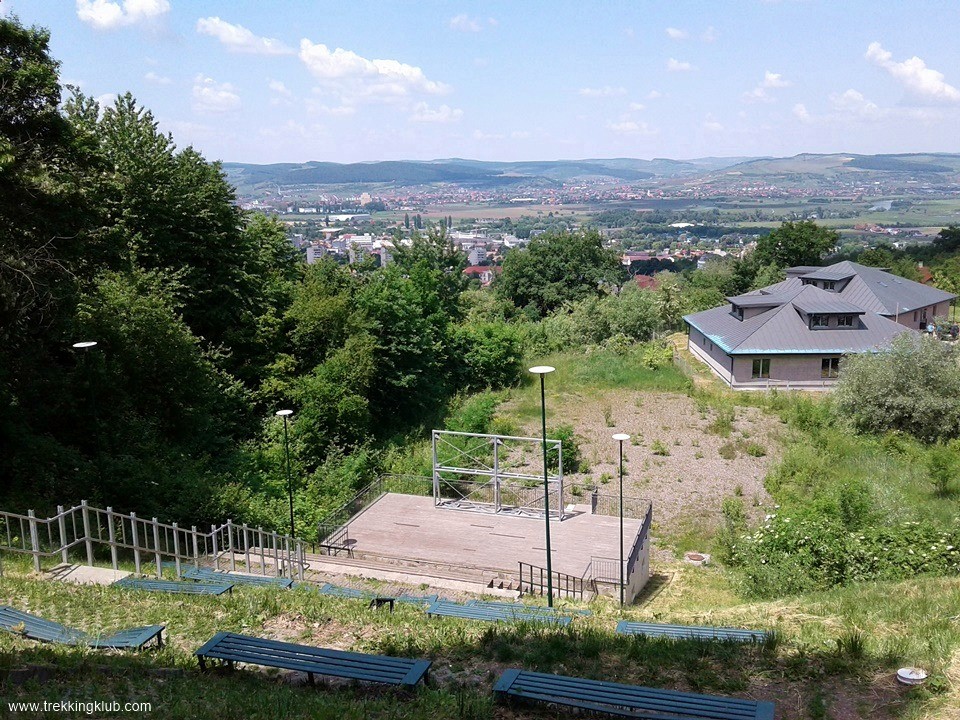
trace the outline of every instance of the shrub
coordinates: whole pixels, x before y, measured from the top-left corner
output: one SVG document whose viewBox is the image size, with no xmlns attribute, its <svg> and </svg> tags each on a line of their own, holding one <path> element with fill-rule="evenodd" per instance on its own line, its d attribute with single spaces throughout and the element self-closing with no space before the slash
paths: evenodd
<svg viewBox="0 0 960 720">
<path fill-rule="evenodd" d="M 651 451 L 653 455 L 662 456 L 670 456 L 670 451 L 666 444 L 659 440 L 655 440 L 651 445 Z"/>
<path fill-rule="evenodd" d="M 927 471 L 936 494 L 942 498 L 952 493 L 956 471 L 955 470 L 956 456 L 950 448 L 942 443 L 933 446 L 927 451 L 926 460 Z"/>
<path fill-rule="evenodd" d="M 721 458 L 728 460 L 734 460 L 737 456 L 737 450 L 735 444 L 731 443 L 726 443 L 718 448 L 718 452 Z"/>
<path fill-rule="evenodd" d="M 727 406 L 723 406 L 717 410 L 716 414 L 713 420 L 707 427 L 707 431 L 722 437 L 727 437 L 731 434 L 736 415 L 733 407 Z"/>
<path fill-rule="evenodd" d="M 761 445 L 755 442 L 750 442 L 745 446 L 744 451 L 747 455 L 754 457 L 762 457 L 766 455 L 766 449 Z"/>
<path fill-rule="evenodd" d="M 572 426 L 568 425 L 561 425 L 548 430 L 548 438 L 560 440 L 562 444 L 562 456 L 564 473 L 575 473 L 584 471 L 579 439 L 576 435 Z M 558 460 L 558 454 L 556 449 L 550 448 L 548 452 L 548 461 L 551 468 L 556 468 Z"/>
</svg>

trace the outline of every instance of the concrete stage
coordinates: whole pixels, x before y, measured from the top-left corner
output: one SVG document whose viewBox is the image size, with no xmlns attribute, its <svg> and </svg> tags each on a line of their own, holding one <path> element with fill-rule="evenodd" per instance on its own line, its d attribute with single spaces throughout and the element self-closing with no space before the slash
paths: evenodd
<svg viewBox="0 0 960 720">
<path fill-rule="evenodd" d="M 349 526 L 349 536 L 357 553 L 419 559 L 447 564 L 500 569 L 516 573 L 519 560 L 540 567 L 546 566 L 544 519 L 434 507 L 433 497 L 388 493 L 353 518 Z M 550 524 L 553 571 L 581 577 L 593 556 L 618 559 L 619 518 L 592 514 L 588 505 L 577 505 L 564 521 L 552 520 Z M 624 518 L 624 557 L 628 556 L 642 520 Z"/>
</svg>

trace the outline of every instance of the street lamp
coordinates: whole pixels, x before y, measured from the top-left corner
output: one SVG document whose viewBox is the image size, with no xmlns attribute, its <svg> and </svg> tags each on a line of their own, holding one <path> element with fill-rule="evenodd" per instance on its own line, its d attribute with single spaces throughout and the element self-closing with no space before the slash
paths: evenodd
<svg viewBox="0 0 960 720">
<path fill-rule="evenodd" d="M 289 500 L 290 522 L 290 536 L 295 537 L 294 515 L 293 494 L 292 482 L 290 470 L 290 465 L 288 435 L 288 419 L 294 412 L 289 409 L 283 409 L 275 412 L 276 415 L 283 418 L 284 424 L 284 444 L 287 482 Z"/>
<path fill-rule="evenodd" d="M 624 540 L 623 511 L 623 442 L 631 437 L 624 433 L 617 433 L 611 437 L 619 442 L 619 537 L 620 559 L 619 567 L 620 601 L 621 609 L 624 605 L 624 554 L 623 550 Z"/>
<path fill-rule="evenodd" d="M 100 442 L 98 414 L 91 368 L 87 359 L 86 361 L 86 353 L 98 345 L 98 341 L 89 340 L 72 343 L 71 347 L 75 350 L 79 350 L 84 352 L 84 359 L 85 371 L 87 376 L 88 390 L 93 418 L 93 430 L 95 438 L 96 450 L 96 463 L 98 479 L 101 483 L 103 482 L 101 442 Z"/>
<path fill-rule="evenodd" d="M 540 376 L 541 402 L 542 436 L 544 469 L 544 503 L 545 515 L 546 559 L 548 606 L 553 608 L 552 583 L 552 565 L 550 531 L 549 490 L 548 471 L 547 446 L 545 400 L 545 384 L 544 379 L 546 374 L 553 372 L 556 368 L 549 366 L 536 366 L 529 369 L 530 372 Z"/>
</svg>

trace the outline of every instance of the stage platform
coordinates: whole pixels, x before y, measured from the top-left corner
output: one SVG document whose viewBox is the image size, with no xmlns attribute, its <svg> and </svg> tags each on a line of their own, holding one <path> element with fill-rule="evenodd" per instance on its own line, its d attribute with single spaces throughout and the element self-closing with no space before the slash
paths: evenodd
<svg viewBox="0 0 960 720">
<path fill-rule="evenodd" d="M 460 564 L 516 572 L 520 561 L 541 567 L 545 566 L 545 521 L 541 518 L 486 513 L 435 507 L 433 497 L 387 493 L 353 518 L 349 525 L 349 534 L 355 553 L 411 558 L 453 565 Z M 619 518 L 592 514 L 588 505 L 577 505 L 563 521 L 553 519 L 550 524 L 553 570 L 579 577 L 583 575 L 593 557 L 618 558 Z M 629 555 L 633 541 L 642 524 L 642 519 L 624 518 L 624 556 Z"/>
</svg>

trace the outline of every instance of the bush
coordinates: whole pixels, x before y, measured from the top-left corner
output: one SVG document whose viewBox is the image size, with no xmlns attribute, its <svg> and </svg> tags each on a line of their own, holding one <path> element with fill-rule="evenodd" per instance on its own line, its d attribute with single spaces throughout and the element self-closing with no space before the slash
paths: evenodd
<svg viewBox="0 0 960 720">
<path fill-rule="evenodd" d="M 548 438 L 562 441 L 562 455 L 564 474 L 581 472 L 582 462 L 579 439 L 576 435 L 572 426 L 568 425 L 561 425 L 548 430 Z M 548 461 L 551 468 L 555 468 L 558 461 L 558 454 L 556 449 L 548 449 Z"/>
<path fill-rule="evenodd" d="M 735 443 L 726 443 L 718 448 L 718 452 L 721 458 L 728 460 L 734 460 L 737 456 L 737 451 Z"/>
<path fill-rule="evenodd" d="M 502 321 L 467 324 L 458 329 L 458 339 L 461 346 L 464 376 L 463 387 L 470 389 L 511 387 L 517 384 L 522 376 L 523 344 L 521 334 L 515 327 Z"/>
<path fill-rule="evenodd" d="M 945 497 L 951 494 L 956 473 L 955 466 L 957 458 L 953 451 L 947 445 L 939 444 L 931 447 L 927 452 L 926 463 L 928 473 L 937 495 L 941 497 Z"/>
<path fill-rule="evenodd" d="M 659 440 L 655 440 L 651 445 L 651 451 L 653 455 L 662 456 L 669 456 L 670 452 L 666 444 Z"/>
</svg>

